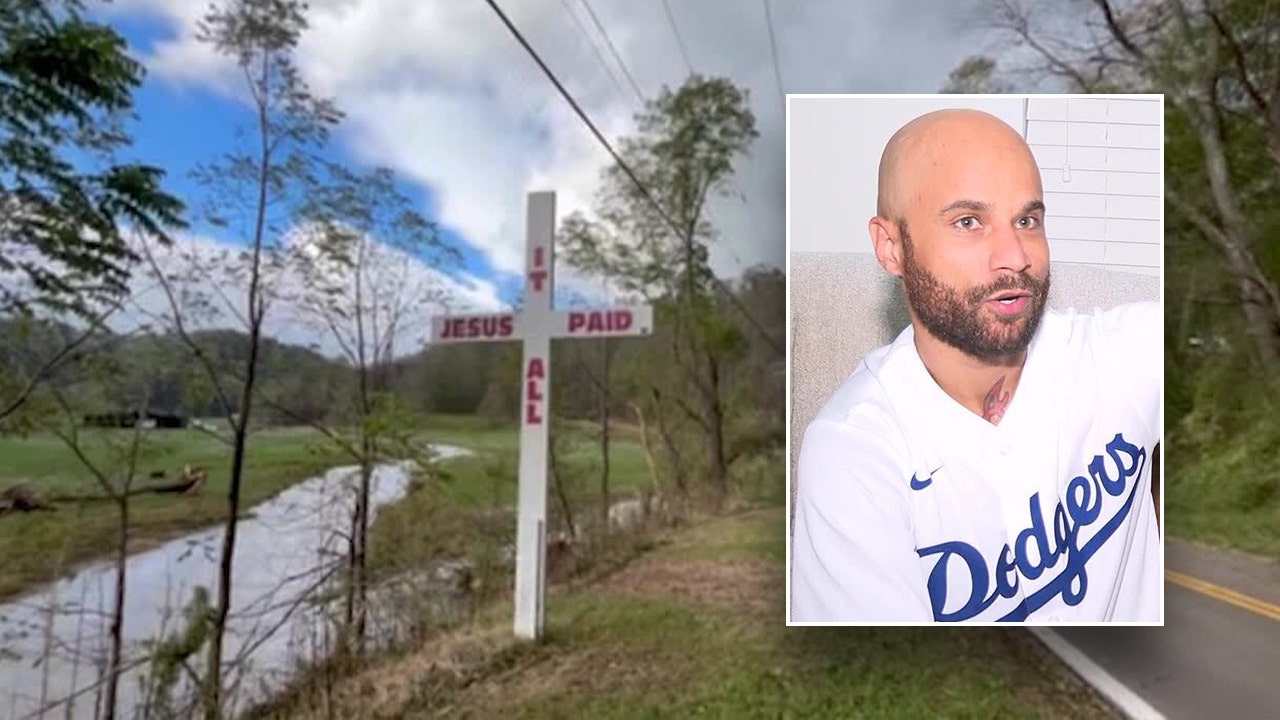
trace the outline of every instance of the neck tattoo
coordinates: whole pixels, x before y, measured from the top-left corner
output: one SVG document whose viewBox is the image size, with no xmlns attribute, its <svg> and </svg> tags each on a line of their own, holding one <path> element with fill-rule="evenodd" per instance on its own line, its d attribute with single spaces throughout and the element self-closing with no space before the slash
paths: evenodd
<svg viewBox="0 0 1280 720">
<path fill-rule="evenodd" d="M 1004 377 L 1001 377 L 993 386 L 984 398 L 983 407 L 983 417 L 994 425 L 999 423 L 1010 400 L 1010 393 L 1003 390 Z"/>
</svg>

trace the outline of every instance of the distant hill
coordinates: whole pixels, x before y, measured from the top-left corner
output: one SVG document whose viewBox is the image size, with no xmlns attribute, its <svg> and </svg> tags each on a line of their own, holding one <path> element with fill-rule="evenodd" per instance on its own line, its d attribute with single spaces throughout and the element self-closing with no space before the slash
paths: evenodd
<svg viewBox="0 0 1280 720">
<path fill-rule="evenodd" d="M 198 417 L 223 415 L 224 411 L 203 366 L 176 335 L 127 335 L 105 332 L 80 346 L 55 376 L 56 385 L 73 399 L 80 413 L 118 412 L 132 409 L 143 395 L 150 394 L 150 410 Z M 263 338 L 260 354 L 259 378 L 263 387 L 296 403 L 299 413 L 313 418 L 335 404 L 338 391 L 350 381 L 351 369 L 310 349 Z M 78 332 L 63 324 L 0 320 L 0 373 L 11 379 L 29 377 L 60 351 Z M 211 330 L 192 333 L 208 362 L 230 386 L 241 371 L 249 340 L 246 333 L 229 330 Z M 234 412 L 238 397 L 227 398 Z"/>
<path fill-rule="evenodd" d="M 132 408 L 142 394 L 150 392 L 150 410 L 199 417 L 224 415 L 224 409 L 203 364 L 176 335 L 123 335 L 106 332 L 83 344 L 56 375 L 57 386 L 75 400 L 79 413 L 121 412 Z M 429 347 L 401 359 L 381 371 L 378 379 L 415 410 L 467 414 L 476 412 L 485 397 L 496 367 L 516 345 L 479 344 L 463 346 Z M 265 422 L 294 424 L 300 420 L 318 420 L 348 407 L 355 378 L 352 366 L 307 347 L 262 339 L 258 380 L 264 395 L 288 407 L 287 413 L 260 405 L 257 411 Z M 32 375 L 78 334 L 73 328 L 59 323 L 34 323 L 0 319 L 0 374 L 12 382 Z M 192 334 L 208 365 L 222 376 L 227 387 L 236 387 L 250 343 L 247 333 L 226 329 L 197 331 Z M 227 399 L 231 412 L 237 411 L 238 398 L 233 392 Z"/>
<path fill-rule="evenodd" d="M 125 335 L 105 333 L 79 348 L 76 359 L 57 374 L 58 386 L 74 399 L 79 414 L 128 411 L 149 391 L 151 411 L 197 417 L 222 416 L 225 410 L 202 364 L 175 335 Z M 520 394 L 520 344 L 513 342 L 428 346 L 379 370 L 375 381 L 408 407 L 419 412 L 462 414 L 479 413 L 515 421 Z M 310 348 L 263 338 L 258 379 L 264 396 L 288 407 L 287 414 L 265 403 L 254 412 L 262 422 L 286 424 L 344 416 L 350 407 L 355 383 L 353 367 Z M 776 343 L 785 336 L 785 277 L 779 269 L 753 267 L 733 287 L 737 309 L 746 309 L 755 322 L 750 324 L 734 309 L 746 345 L 732 368 L 732 379 L 749 395 L 756 410 L 768 410 L 760 420 L 781 427 L 785 404 L 782 355 L 760 336 L 762 328 Z M 559 415 L 594 418 L 599 403 L 593 376 L 600 368 L 602 345 L 599 341 L 556 341 L 552 366 L 552 390 Z M 0 319 L 0 400 L 4 397 L 6 382 L 28 376 L 59 351 L 76 332 L 59 323 L 31 323 Z M 645 349 L 667 341 L 660 326 L 652 338 L 609 340 L 611 392 L 615 416 L 631 415 L 628 403 L 646 390 L 628 387 L 629 367 L 649 362 Z M 250 338 L 237 330 L 203 330 L 193 334 L 208 365 L 223 377 L 227 387 L 237 387 Z M 237 394 L 225 398 L 230 410 L 236 412 Z"/>
</svg>

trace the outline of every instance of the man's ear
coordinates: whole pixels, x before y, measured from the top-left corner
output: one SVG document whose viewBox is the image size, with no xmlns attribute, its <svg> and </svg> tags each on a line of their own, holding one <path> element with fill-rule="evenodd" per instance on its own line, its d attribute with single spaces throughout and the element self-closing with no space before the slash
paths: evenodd
<svg viewBox="0 0 1280 720">
<path fill-rule="evenodd" d="M 897 236 L 895 224 L 877 215 L 869 221 L 868 229 L 877 259 L 886 272 L 898 277 L 902 276 L 902 246 Z"/>
</svg>

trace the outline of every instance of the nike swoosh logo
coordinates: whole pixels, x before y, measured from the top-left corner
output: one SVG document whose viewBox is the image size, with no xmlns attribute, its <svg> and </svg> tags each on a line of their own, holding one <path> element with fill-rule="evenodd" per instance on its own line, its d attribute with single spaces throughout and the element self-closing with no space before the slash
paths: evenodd
<svg viewBox="0 0 1280 720">
<path fill-rule="evenodd" d="M 933 481 L 932 475 L 924 480 L 918 480 L 916 475 L 914 473 L 910 481 L 910 486 L 912 490 L 922 490 L 928 487 Z"/>
</svg>

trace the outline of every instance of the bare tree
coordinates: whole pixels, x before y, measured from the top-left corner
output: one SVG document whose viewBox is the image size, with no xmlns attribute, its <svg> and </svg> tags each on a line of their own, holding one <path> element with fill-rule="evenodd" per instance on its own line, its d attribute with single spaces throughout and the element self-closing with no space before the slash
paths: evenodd
<svg viewBox="0 0 1280 720">
<path fill-rule="evenodd" d="M 1230 273 L 1259 361 L 1268 371 L 1280 367 L 1280 289 L 1258 258 L 1259 238 L 1242 205 L 1246 194 L 1240 157 L 1229 152 L 1231 127 L 1245 126 L 1259 131 L 1272 162 L 1272 184 L 1280 175 L 1280 52 L 1280 9 L 1267 0 L 1103 0 L 1035 6 L 1019 0 L 989 0 L 983 14 L 1033 59 L 1025 69 L 1037 75 L 1062 79 L 1073 89 L 1085 92 L 1164 92 L 1173 120 L 1186 125 L 1198 145 L 1201 171 L 1191 178 L 1169 177 L 1166 197 L 1170 207 L 1219 251 Z"/>
<path fill-rule="evenodd" d="M 221 715 L 221 670 L 225 629 L 230 604 L 237 522 L 263 324 L 267 306 L 262 287 L 263 254 L 272 237 L 278 242 L 289 229 L 286 218 L 269 218 L 271 206 L 289 199 L 291 187 L 303 184 L 312 160 L 307 151 L 325 143 L 329 127 L 337 122 L 340 114 L 329 100 L 312 96 L 293 62 L 292 53 L 306 24 L 303 5 L 295 0 L 233 0 L 222 8 L 212 9 L 201 24 L 201 39 L 211 43 L 217 50 L 235 59 L 243 74 L 256 116 L 256 150 L 230 159 L 223 168 L 210 168 L 203 178 L 212 185 L 223 185 L 233 203 L 243 188 L 256 189 L 256 198 L 246 205 L 235 204 L 252 212 L 246 310 L 249 345 L 233 429 L 233 453 L 227 503 L 227 517 L 222 547 L 205 684 L 204 714 L 211 720 Z"/>
<path fill-rule="evenodd" d="M 726 361 L 746 342 L 721 306 L 721 298 L 737 303 L 709 267 L 709 247 L 718 235 L 706 212 L 710 197 L 727 192 L 735 161 L 746 153 L 758 134 L 746 94 L 729 80 L 693 75 L 676 92 L 666 89 L 637 116 L 638 133 L 620 142 L 622 161 L 606 169 L 592 220 L 578 213 L 567 218 L 561 231 L 570 263 L 583 271 L 608 279 L 626 291 L 660 299 L 656 309 L 662 336 L 668 344 L 665 360 L 680 371 L 654 378 L 653 395 L 685 415 L 701 433 L 707 479 L 717 502 L 728 495 L 725 389 Z M 776 346 L 776 341 L 762 330 L 762 339 Z"/>
<path fill-rule="evenodd" d="M 211 720 L 220 716 L 223 703 L 223 645 L 232 594 L 233 568 L 242 483 L 251 432 L 264 324 L 271 301 L 278 289 L 271 280 L 281 275 L 285 247 L 294 229 L 318 161 L 316 156 L 342 115 L 330 100 L 312 95 L 293 60 L 294 49 L 306 27 L 305 6 L 297 0 L 228 0 L 212 7 L 199 24 L 199 38 L 234 64 L 243 80 L 242 95 L 252 111 L 253 122 L 244 134 L 247 146 L 197 170 L 194 177 L 209 191 L 202 212 L 209 224 L 239 233 L 245 250 L 234 256 L 226 253 L 217 264 L 227 276 L 211 277 L 207 258 L 189 257 L 185 272 L 177 272 L 150 246 L 144 253 L 167 299 L 167 328 L 184 343 L 205 375 L 229 423 L 232 458 L 216 595 L 214 599 L 203 691 L 203 713 Z M 235 370 L 220 365 L 192 334 L 192 314 L 232 315 L 248 333 L 247 351 Z M 231 292 L 243 290 L 238 299 Z"/>
<path fill-rule="evenodd" d="M 582 353 L 573 354 L 575 370 L 589 380 L 596 393 L 597 416 L 599 427 L 597 438 L 601 455 L 600 480 L 601 509 L 600 514 L 600 538 L 607 536 L 609 529 L 608 517 L 610 504 L 610 439 L 609 435 L 610 413 L 610 371 L 611 363 L 610 342 L 607 337 L 594 342 L 599 367 L 594 371 Z"/>
<path fill-rule="evenodd" d="M 90 473 L 103 493 L 117 505 L 118 517 L 115 556 L 115 579 L 109 616 L 108 657 L 104 670 L 103 703 L 105 720 L 114 720 L 117 712 L 117 692 L 122 666 L 124 614 L 129 546 L 131 485 L 136 477 L 146 415 L 150 400 L 150 392 L 136 398 L 135 413 L 137 420 L 127 442 L 113 448 L 106 460 L 94 458 L 80 430 L 80 421 L 65 393 L 54 384 L 48 384 L 47 390 L 61 412 L 60 420 L 49 423 L 49 430 L 58 437 L 86 471 Z M 110 437 L 98 439 L 110 444 Z"/>
<path fill-rule="evenodd" d="M 596 384 L 599 396 L 599 438 L 601 458 L 601 471 L 600 475 L 602 512 L 603 525 L 601 530 L 602 536 L 606 536 L 608 531 L 608 516 L 610 504 L 609 482 L 610 478 L 610 466 L 609 427 L 610 423 L 609 410 L 610 397 L 609 390 L 610 364 L 609 340 L 605 338 L 597 342 L 599 350 L 600 362 L 599 379 Z"/>
<path fill-rule="evenodd" d="M 426 338 L 409 335 L 426 327 L 426 309 L 446 300 L 440 269 L 457 261 L 457 251 L 441 241 L 435 226 L 411 208 L 409 201 L 396 189 L 392 172 L 382 168 L 361 176 L 332 163 L 326 167 L 326 180 L 312 189 L 302 213 L 309 219 L 305 236 L 294 245 L 291 262 L 303 288 L 293 300 L 304 320 L 331 338 L 343 358 L 355 369 L 350 438 L 330 429 L 325 433 L 358 462 L 359 479 L 350 535 L 346 609 L 347 633 L 357 654 L 363 653 L 367 615 L 368 568 L 367 547 L 369 531 L 371 481 L 376 464 L 390 451 L 406 452 L 411 433 L 392 418 L 398 413 L 390 375 L 399 342 L 417 348 Z"/>
</svg>

